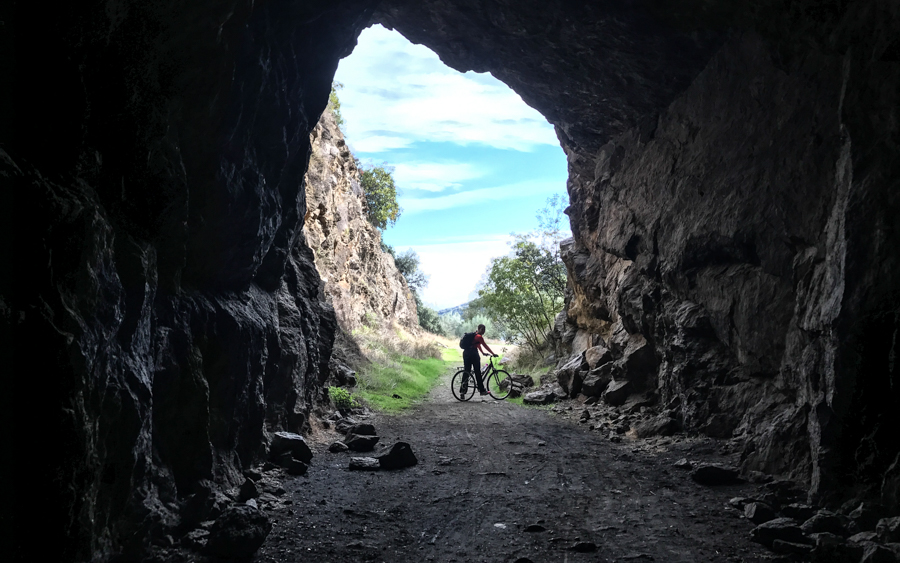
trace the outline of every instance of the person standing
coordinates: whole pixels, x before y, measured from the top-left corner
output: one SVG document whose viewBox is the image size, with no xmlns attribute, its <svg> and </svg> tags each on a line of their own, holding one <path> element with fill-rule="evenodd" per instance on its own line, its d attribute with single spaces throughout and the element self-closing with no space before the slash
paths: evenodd
<svg viewBox="0 0 900 563">
<path fill-rule="evenodd" d="M 484 387 L 479 354 L 479 351 L 486 356 L 489 355 L 482 350 L 486 349 L 492 356 L 497 357 L 486 343 L 483 337 L 486 330 L 485 325 L 481 324 L 478 326 L 470 346 L 463 351 L 464 370 L 471 373 L 470 369 L 474 369 L 475 377 L 478 391 L 482 396 L 489 393 Z"/>
</svg>

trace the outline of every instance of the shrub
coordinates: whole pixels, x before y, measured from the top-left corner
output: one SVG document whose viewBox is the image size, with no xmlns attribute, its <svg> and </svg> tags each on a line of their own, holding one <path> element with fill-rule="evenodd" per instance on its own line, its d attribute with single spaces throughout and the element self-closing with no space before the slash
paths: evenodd
<svg viewBox="0 0 900 563">
<path fill-rule="evenodd" d="M 336 408 L 344 410 L 360 406 L 356 399 L 344 388 L 332 386 L 328 388 L 328 394 L 332 403 Z"/>
</svg>

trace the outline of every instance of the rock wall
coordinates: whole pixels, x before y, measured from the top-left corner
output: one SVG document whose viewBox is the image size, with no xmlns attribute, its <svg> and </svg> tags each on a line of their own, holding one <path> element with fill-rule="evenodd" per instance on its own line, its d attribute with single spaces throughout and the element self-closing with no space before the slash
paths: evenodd
<svg viewBox="0 0 900 563">
<path fill-rule="evenodd" d="M 893 226 L 898 209 L 897 95 L 900 76 L 895 52 L 875 50 L 863 53 L 835 45 L 793 51 L 751 32 L 739 32 L 727 41 L 689 88 L 650 124 L 621 134 L 592 155 L 569 151 L 572 239 L 564 251 L 572 285 L 560 337 L 568 343 L 598 342 L 623 351 L 626 335 L 642 335 L 654 346 L 660 365 L 648 386 L 659 388 L 664 402 L 677 409 L 686 428 L 721 437 L 744 437 L 744 467 L 808 481 L 813 499 L 836 502 L 864 491 L 895 507 L 900 440 L 886 428 L 897 428 L 900 390 L 896 358 L 900 305 L 900 238 Z"/>
<path fill-rule="evenodd" d="M 381 234 L 365 218 L 365 199 L 359 183 L 359 171 L 331 111 L 325 111 L 311 134 L 312 153 L 305 180 L 307 209 L 304 218 L 304 236 L 314 255 L 316 267 L 324 283 L 324 294 L 335 312 L 338 323 L 348 333 L 366 323 L 398 324 L 410 330 L 417 330 L 418 320 L 415 300 L 403 277 L 396 268 L 393 257 L 381 249 Z"/>
<path fill-rule="evenodd" d="M 0 307 L 7 388 L 2 392 L 3 450 L 7 454 L 0 477 L 6 501 L 0 526 L 5 556 L 17 560 L 139 560 L 169 545 L 192 522 L 208 518 L 214 491 L 242 482 L 241 471 L 263 458 L 271 430 L 301 430 L 309 408 L 320 398 L 336 327 L 334 313 L 321 297 L 319 277 L 302 231 L 305 201 L 302 184 L 310 149 L 309 135 L 322 113 L 339 58 L 349 53 L 369 15 L 368 2 L 206 1 L 149 3 L 122 1 L 44 8 L 20 2 L 4 18 L 2 99 L 15 109 L 4 106 L 0 166 L 4 237 Z"/>
</svg>

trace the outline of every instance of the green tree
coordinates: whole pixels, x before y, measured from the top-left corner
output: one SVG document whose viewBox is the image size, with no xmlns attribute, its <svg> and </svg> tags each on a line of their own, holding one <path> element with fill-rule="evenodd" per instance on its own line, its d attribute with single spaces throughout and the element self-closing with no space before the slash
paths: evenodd
<svg viewBox="0 0 900 563">
<path fill-rule="evenodd" d="M 418 324 L 424 329 L 434 334 L 446 336 L 438 314 L 435 310 L 429 307 L 424 304 L 416 291 L 413 291 L 414 298 L 417 306 L 418 316 Z"/>
<path fill-rule="evenodd" d="M 343 84 L 334 80 L 332 85 L 327 108 L 331 110 L 334 116 L 336 124 L 343 129 L 344 121 L 341 114 L 341 105 L 337 93 L 337 91 L 343 88 Z"/>
<path fill-rule="evenodd" d="M 368 168 L 363 168 L 357 160 L 357 166 L 360 170 L 360 181 L 365 197 L 366 217 L 371 224 L 382 231 L 386 229 L 388 224 L 394 225 L 402 211 L 397 202 L 397 189 L 392 175 L 393 167 L 375 166 Z"/>
<path fill-rule="evenodd" d="M 552 328 L 555 316 L 563 307 L 567 276 L 559 251 L 559 243 L 562 238 L 560 227 L 563 211 L 562 198 L 550 198 L 547 207 L 537 214 L 541 229 L 525 235 L 514 235 L 513 250 L 509 256 L 493 259 L 479 292 L 479 297 L 474 305 L 483 308 L 489 316 L 505 327 L 513 337 L 523 340 L 529 347 L 536 350 L 543 344 L 546 335 Z"/>
</svg>

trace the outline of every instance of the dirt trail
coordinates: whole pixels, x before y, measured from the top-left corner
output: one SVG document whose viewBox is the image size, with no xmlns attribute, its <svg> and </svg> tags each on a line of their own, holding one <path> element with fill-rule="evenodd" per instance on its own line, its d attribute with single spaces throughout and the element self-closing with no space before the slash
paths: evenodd
<svg viewBox="0 0 900 563">
<path fill-rule="evenodd" d="M 272 512 L 274 528 L 254 560 L 268 562 L 299 561 L 332 562 L 382 561 L 387 562 L 455 561 L 513 562 L 646 561 L 681 562 L 716 561 L 763 561 L 772 558 L 762 547 L 749 541 L 750 524 L 727 505 L 730 497 L 752 495 L 753 485 L 706 488 L 692 482 L 687 472 L 672 467 L 683 456 L 695 461 L 721 460 L 716 443 L 676 438 L 612 443 L 607 438 L 550 412 L 477 397 L 467 404 L 455 401 L 450 392 L 448 374 L 426 402 L 403 417 L 379 415 L 371 418 L 385 447 L 397 441 L 409 442 L 420 464 L 408 469 L 370 473 L 347 470 L 350 453 L 332 454 L 321 445 L 306 476 L 283 478 L 290 505 Z M 596 552 L 573 551 L 579 541 L 596 544 Z M 524 531 L 530 525 L 539 525 L 545 531 Z"/>
</svg>

